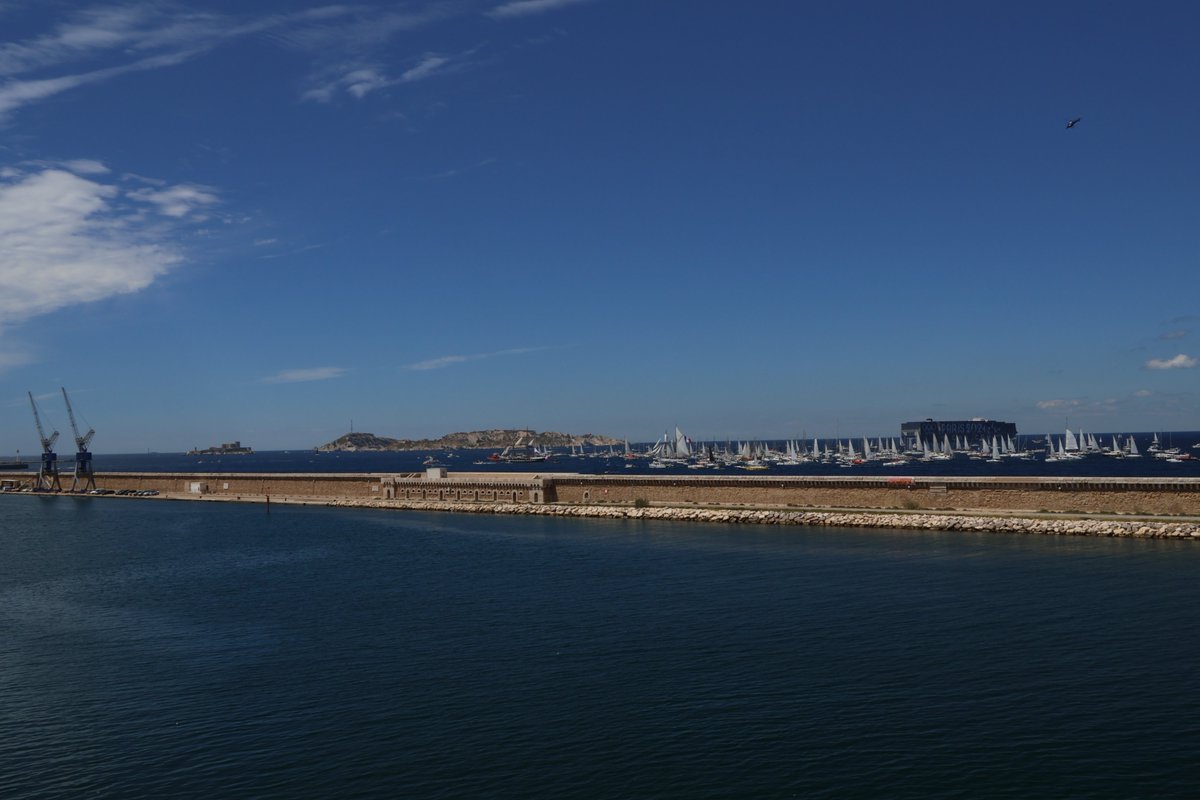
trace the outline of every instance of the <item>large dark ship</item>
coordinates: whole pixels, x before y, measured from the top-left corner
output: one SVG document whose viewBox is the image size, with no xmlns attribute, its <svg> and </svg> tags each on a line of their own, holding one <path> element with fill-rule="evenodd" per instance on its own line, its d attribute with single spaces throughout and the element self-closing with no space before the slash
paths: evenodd
<svg viewBox="0 0 1200 800">
<path fill-rule="evenodd" d="M 0 470 L 23 470 L 27 468 L 28 464 L 22 460 L 18 452 L 18 454 L 15 459 L 0 459 Z"/>
<path fill-rule="evenodd" d="M 914 440 L 925 441 L 935 438 L 941 439 L 948 435 L 954 437 L 964 437 L 970 441 L 981 439 L 990 441 L 992 437 L 1001 438 L 1018 436 L 1015 423 L 975 418 L 970 420 L 942 421 L 929 418 L 923 421 L 907 422 L 901 424 L 901 438 L 907 442 Z"/>
</svg>

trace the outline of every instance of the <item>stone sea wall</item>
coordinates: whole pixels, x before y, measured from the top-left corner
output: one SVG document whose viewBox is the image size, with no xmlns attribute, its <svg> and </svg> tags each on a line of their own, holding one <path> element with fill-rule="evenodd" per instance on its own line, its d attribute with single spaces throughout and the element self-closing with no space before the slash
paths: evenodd
<svg viewBox="0 0 1200 800">
<path fill-rule="evenodd" d="M 588 504 L 626 504 L 640 500 L 665 504 L 784 506 L 821 508 L 954 510 L 965 509 L 1040 511 L 1076 513 L 1118 513 L 1144 515 L 1200 515 L 1200 482 L 1173 480 L 1158 481 L 1087 479 L 958 479 L 954 478 L 832 479 L 754 479 L 689 477 L 645 479 L 604 476 L 556 476 L 552 482 L 555 501 Z"/>
</svg>

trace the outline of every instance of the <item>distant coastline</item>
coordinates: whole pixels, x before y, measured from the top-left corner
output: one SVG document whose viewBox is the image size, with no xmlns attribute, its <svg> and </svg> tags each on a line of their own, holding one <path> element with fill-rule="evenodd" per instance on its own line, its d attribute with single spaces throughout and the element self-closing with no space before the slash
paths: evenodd
<svg viewBox="0 0 1200 800">
<path fill-rule="evenodd" d="M 528 429 L 493 429 L 478 431 L 450 433 L 436 439 L 396 439 L 363 432 L 352 432 L 314 448 L 318 452 L 405 451 L 451 449 L 495 449 L 510 446 L 523 437 L 545 447 L 571 447 L 576 446 L 609 447 L 623 444 L 622 440 L 590 433 L 576 435 L 557 432 L 538 432 Z"/>
</svg>

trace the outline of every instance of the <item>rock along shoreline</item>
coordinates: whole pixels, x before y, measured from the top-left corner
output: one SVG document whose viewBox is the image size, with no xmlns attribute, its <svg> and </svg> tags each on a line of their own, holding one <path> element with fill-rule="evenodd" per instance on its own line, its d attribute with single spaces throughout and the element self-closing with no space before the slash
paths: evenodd
<svg viewBox="0 0 1200 800">
<path fill-rule="evenodd" d="M 1048 519 L 1012 516 L 999 517 L 946 513 L 894 513 L 880 512 L 658 507 L 624 507 L 589 505 L 474 503 L 372 500 L 368 501 L 341 500 L 337 501 L 314 501 L 327 506 L 485 514 L 504 514 L 538 516 L 793 526 L 883 528 L 921 530 L 1159 539 L 1186 539 L 1200 541 L 1200 524 L 1189 522 L 1097 519 Z M 282 502 L 305 502 L 298 499 L 287 499 Z"/>
</svg>

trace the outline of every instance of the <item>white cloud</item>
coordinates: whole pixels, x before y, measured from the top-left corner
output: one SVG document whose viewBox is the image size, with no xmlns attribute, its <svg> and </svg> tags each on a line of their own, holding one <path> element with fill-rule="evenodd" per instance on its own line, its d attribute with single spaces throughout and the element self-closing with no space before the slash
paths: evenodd
<svg viewBox="0 0 1200 800">
<path fill-rule="evenodd" d="M 277 384 L 319 381 L 332 379 L 340 377 L 346 372 L 345 368 L 337 367 L 319 367 L 315 368 L 285 370 L 262 379 L 262 383 Z"/>
<path fill-rule="evenodd" d="M 110 169 L 101 162 L 90 159 L 77 159 L 68 161 L 62 163 L 65 168 L 77 174 L 84 175 L 102 175 L 110 173 Z"/>
<path fill-rule="evenodd" d="M 405 369 L 421 371 L 438 369 L 465 362 L 487 359 L 500 356 L 518 355 L 542 351 L 550 348 L 543 346 L 541 347 L 516 348 L 486 353 L 463 355 L 449 355 L 418 362 L 408 365 Z"/>
<path fill-rule="evenodd" d="M 1141 389 L 1133 393 L 1137 397 L 1147 397 L 1152 396 L 1153 392 L 1145 389 Z"/>
<path fill-rule="evenodd" d="M 350 72 L 342 78 L 342 82 L 347 92 L 359 100 L 370 92 L 388 86 L 391 82 L 382 74 L 373 69 L 361 69 Z"/>
<path fill-rule="evenodd" d="M 498 19 L 504 19 L 545 13 L 569 6 L 581 4 L 591 0 L 511 0 L 487 12 L 488 16 Z"/>
<path fill-rule="evenodd" d="M 1196 367 L 1198 362 L 1196 358 L 1181 353 L 1169 359 L 1150 359 L 1145 364 L 1146 369 L 1163 370 L 1187 368 L 1192 368 Z"/>
<path fill-rule="evenodd" d="M 1158 338 L 1161 340 L 1173 340 L 1185 338 L 1189 334 L 1189 330 L 1174 330 L 1161 334 Z"/>
<path fill-rule="evenodd" d="M 122 192 L 118 186 L 53 167 L 32 171 L 10 170 L 0 182 L 0 328 L 69 306 L 139 291 L 180 263 L 183 257 L 171 244 L 174 224 L 147 225 L 140 197 Z"/>
<path fill-rule="evenodd" d="M 33 361 L 31 354 L 10 349 L 0 349 L 0 375 L 12 368 L 22 366 Z"/>
<path fill-rule="evenodd" d="M 1082 401 L 1075 399 L 1054 399 L 1048 400 L 1037 401 L 1036 405 L 1039 409 L 1048 410 L 1068 408 L 1075 408 L 1082 405 Z"/>
<path fill-rule="evenodd" d="M 151 189 L 139 189 L 128 192 L 128 196 L 132 199 L 148 203 L 156 207 L 160 214 L 179 219 L 186 216 L 199 208 L 217 203 L 218 199 L 211 187 L 192 184 L 180 184 L 159 190 Z"/>
</svg>

